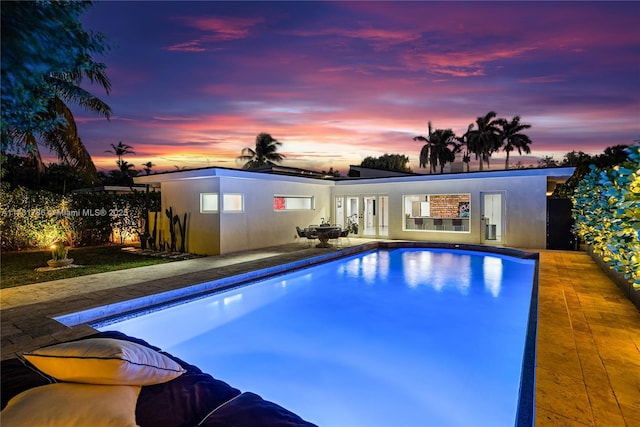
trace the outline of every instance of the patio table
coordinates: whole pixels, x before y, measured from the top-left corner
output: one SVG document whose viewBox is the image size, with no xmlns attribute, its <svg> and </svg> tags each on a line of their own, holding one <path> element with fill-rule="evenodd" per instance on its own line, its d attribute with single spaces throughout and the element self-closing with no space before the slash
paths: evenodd
<svg viewBox="0 0 640 427">
<path fill-rule="evenodd" d="M 318 248 L 328 248 L 334 246 L 328 243 L 331 232 L 338 231 L 338 232 L 342 230 L 342 227 L 332 226 L 316 226 L 314 227 L 309 227 L 310 230 L 314 230 L 316 233 L 320 242 L 315 246 Z"/>
</svg>

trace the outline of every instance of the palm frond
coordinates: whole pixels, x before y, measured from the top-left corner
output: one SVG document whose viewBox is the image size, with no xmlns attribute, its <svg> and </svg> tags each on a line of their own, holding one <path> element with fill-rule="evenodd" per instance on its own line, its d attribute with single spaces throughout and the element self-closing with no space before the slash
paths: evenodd
<svg viewBox="0 0 640 427">
<path fill-rule="evenodd" d="M 86 110 L 99 114 L 109 119 L 111 115 L 111 109 L 108 104 L 98 98 L 86 90 L 70 82 L 62 80 L 56 80 L 56 87 L 59 93 L 59 97 L 67 102 L 74 103 Z"/>
</svg>

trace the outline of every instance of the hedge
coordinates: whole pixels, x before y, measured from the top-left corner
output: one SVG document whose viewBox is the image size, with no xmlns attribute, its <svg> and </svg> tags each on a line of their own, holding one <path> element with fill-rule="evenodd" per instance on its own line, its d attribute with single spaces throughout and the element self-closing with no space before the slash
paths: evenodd
<svg viewBox="0 0 640 427">
<path fill-rule="evenodd" d="M 31 190 L 21 187 L 9 191 L 9 187 L 3 183 L 0 193 L 0 229 L 2 250 L 18 250 L 32 248 L 47 248 L 55 242 L 62 241 L 71 246 L 83 246 L 104 244 L 111 241 L 115 230 L 119 236 L 140 234 L 142 221 L 147 211 L 159 208 L 159 193 L 150 193 L 149 199 L 143 191 L 120 194 L 101 192 L 81 192 L 62 195 L 42 190 Z"/>
<path fill-rule="evenodd" d="M 572 199 L 575 232 L 584 242 L 592 246 L 595 253 L 599 254 L 603 260 L 632 283 L 636 291 L 640 290 L 640 145 L 633 145 L 627 149 L 628 158 L 625 162 L 614 167 L 599 169 L 592 166 L 590 171 L 578 185 Z"/>
</svg>

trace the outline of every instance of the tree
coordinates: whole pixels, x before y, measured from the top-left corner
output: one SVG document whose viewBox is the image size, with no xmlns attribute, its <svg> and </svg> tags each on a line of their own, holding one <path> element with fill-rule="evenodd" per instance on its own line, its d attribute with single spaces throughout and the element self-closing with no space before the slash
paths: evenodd
<svg viewBox="0 0 640 427">
<path fill-rule="evenodd" d="M 564 157 L 561 163 L 562 166 L 577 167 L 585 163 L 591 163 L 593 160 L 592 156 L 581 151 L 577 151 L 573 150 L 575 151 L 568 152 Z"/>
<path fill-rule="evenodd" d="M 147 162 L 142 165 L 144 168 L 143 170 L 145 171 L 146 175 L 150 175 L 151 173 L 152 168 L 155 166 L 157 166 L 150 161 L 148 162 Z"/>
<path fill-rule="evenodd" d="M 126 160 L 122 160 L 119 164 L 119 168 L 116 170 L 111 170 L 108 177 L 107 182 L 112 185 L 118 185 L 129 186 L 133 185 L 133 177 L 137 176 L 138 172 L 134 169 L 135 165 L 127 162 Z"/>
<path fill-rule="evenodd" d="M 431 151 L 432 145 L 431 138 L 433 133 L 432 129 L 432 125 L 430 121 L 428 123 L 428 135 L 429 136 L 425 137 L 421 135 L 413 138 L 414 141 L 422 141 L 425 143 L 421 149 L 419 156 L 419 167 L 424 168 L 429 164 L 429 170 L 432 174 L 435 170 L 435 165 L 431 161 Z"/>
<path fill-rule="evenodd" d="M 469 124 L 466 132 L 461 136 L 455 139 L 459 142 L 457 150 L 461 152 L 464 147 L 463 159 L 462 157 L 463 164 L 464 162 L 466 166 L 466 172 L 469 172 L 471 158 L 469 152 L 469 136 L 473 128 L 474 124 Z"/>
<path fill-rule="evenodd" d="M 407 166 L 409 159 L 406 155 L 396 154 L 385 154 L 377 158 L 371 156 L 367 157 L 361 162 L 360 166 L 370 168 L 410 173 L 411 169 Z"/>
<path fill-rule="evenodd" d="M 538 167 L 544 168 L 549 167 L 557 167 L 558 165 L 558 161 L 557 161 L 552 157 L 554 156 L 545 156 L 538 160 Z"/>
<path fill-rule="evenodd" d="M 135 154 L 133 147 L 120 141 L 119 141 L 117 145 L 112 143 L 110 150 L 105 150 L 106 153 L 114 154 L 117 156 L 116 165 L 118 166 L 118 170 L 114 170 L 109 173 L 109 182 L 110 182 L 116 185 L 124 185 L 129 186 L 133 184 L 133 177 L 137 175 L 138 172 L 134 169 L 134 165 L 123 159 L 124 156 L 130 154 Z"/>
<path fill-rule="evenodd" d="M 473 129 L 469 131 L 467 147 L 469 152 L 474 153 L 476 158 L 480 160 L 479 165 L 479 170 L 483 171 L 483 165 L 486 161 L 488 167 L 491 154 L 500 149 L 502 142 L 500 136 L 500 119 L 496 119 L 497 113 L 492 110 L 484 116 L 478 117 L 475 123 L 478 129 Z"/>
<path fill-rule="evenodd" d="M 603 153 L 595 157 L 595 162 L 598 168 L 604 168 L 614 166 L 623 163 L 628 157 L 628 150 L 629 146 L 625 145 L 614 145 L 616 146 L 606 147 Z"/>
<path fill-rule="evenodd" d="M 455 154 L 459 148 L 455 141 L 457 140 L 454 132 L 450 129 L 440 129 L 432 130 L 431 121 L 428 124 L 428 137 L 421 136 L 413 137 L 414 141 L 422 141 L 426 143 L 421 150 L 419 159 L 420 163 L 420 167 L 426 167 L 428 162 L 430 169 L 430 173 L 434 173 L 440 164 L 440 173 L 443 173 L 444 167 L 446 163 L 455 161 Z"/>
<path fill-rule="evenodd" d="M 121 170 L 122 170 L 123 159 L 121 158 L 125 155 L 130 154 L 135 154 L 132 146 L 125 144 L 121 141 L 117 145 L 113 144 L 110 144 L 112 148 L 109 150 L 105 150 L 105 153 L 110 153 L 116 155 L 118 159 L 116 163 Z"/>
<path fill-rule="evenodd" d="M 1 121 L 2 150 L 13 148 L 30 152 L 39 160 L 38 142 L 55 151 L 62 162 L 82 170 L 93 178 L 97 178 L 97 173 L 90 156 L 78 135 L 74 118 L 66 103 L 74 103 L 88 110 L 99 113 L 109 118 L 110 110 L 106 104 L 79 86 L 84 77 L 99 84 L 109 93 L 110 83 L 104 72 L 106 65 L 93 61 L 92 54 L 104 54 L 108 49 L 104 35 L 86 32 L 79 21 L 79 16 L 92 3 L 88 2 L 16 1 L 2 1 L 2 28 L 1 61 L 2 72 Z M 40 159 L 40 171 L 44 169 Z"/>
<path fill-rule="evenodd" d="M 569 177 L 565 183 L 557 185 L 552 196 L 554 198 L 569 198 L 573 197 L 575 190 L 583 179 L 591 172 L 593 167 L 602 169 L 614 167 L 623 163 L 628 159 L 629 151 L 630 146 L 624 145 L 617 145 L 605 148 L 602 154 L 593 156 L 580 151 L 576 152 L 575 150 L 565 154 L 561 166 L 573 166 L 575 169 L 571 177 Z"/>
<path fill-rule="evenodd" d="M 278 147 L 282 145 L 282 143 L 273 138 L 269 133 L 260 133 L 256 138 L 255 149 L 248 147 L 243 148 L 240 156 L 236 159 L 239 161 L 244 161 L 243 169 L 250 169 L 257 168 L 268 165 L 272 165 L 283 160 L 285 156 L 277 152 Z"/>
<path fill-rule="evenodd" d="M 337 170 L 333 170 L 333 167 L 330 167 L 329 171 L 326 171 L 326 173 L 323 169 L 322 174 L 324 174 L 329 175 L 335 177 L 340 177 L 340 172 Z"/>
<path fill-rule="evenodd" d="M 435 160 L 432 161 L 435 166 L 440 165 L 440 173 L 443 173 L 444 167 L 447 163 L 451 163 L 455 161 L 455 154 L 460 147 L 455 143 L 456 139 L 455 133 L 450 129 L 436 129 L 433 133 L 431 137 L 432 148 L 430 157 Z"/>
<path fill-rule="evenodd" d="M 531 125 L 520 123 L 520 116 L 514 116 L 511 121 L 504 119 L 497 120 L 501 128 L 500 137 L 503 147 L 503 149 L 506 153 L 505 166 L 505 170 L 509 169 L 509 160 L 510 152 L 517 148 L 519 154 L 522 154 L 523 150 L 527 155 L 531 152 L 529 145 L 532 141 L 526 134 L 522 133 L 523 130 L 531 128 Z"/>
</svg>

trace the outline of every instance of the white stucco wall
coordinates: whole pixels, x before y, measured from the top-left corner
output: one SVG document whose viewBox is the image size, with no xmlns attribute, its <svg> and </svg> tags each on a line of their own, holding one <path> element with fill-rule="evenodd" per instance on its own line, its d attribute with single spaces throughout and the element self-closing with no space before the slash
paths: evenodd
<svg viewBox="0 0 640 427">
<path fill-rule="evenodd" d="M 168 242 L 170 238 L 169 233 L 169 220 L 165 213 L 166 208 L 172 207 L 174 215 L 178 215 L 182 221 L 183 215 L 187 212 L 187 228 L 186 251 L 195 254 L 220 254 L 220 214 L 209 213 L 205 214 L 200 214 L 200 193 L 219 193 L 219 178 L 213 176 L 212 178 L 198 179 L 183 181 L 172 181 L 163 183 L 161 188 L 163 231 L 162 238 Z M 176 233 L 180 232 L 176 228 Z"/>
<path fill-rule="evenodd" d="M 330 190 L 331 182 L 310 179 L 298 180 L 274 180 L 272 175 L 264 175 L 264 179 L 242 179 L 226 177 L 221 177 L 220 193 L 235 193 L 244 195 L 244 213 L 221 213 L 220 220 L 220 253 L 226 253 L 291 243 L 297 240 L 297 236 L 295 226 L 305 227 L 310 224 L 320 224 L 320 218 L 329 216 L 330 208 Z M 275 195 L 294 196 L 309 196 L 314 198 L 316 209 L 310 210 L 275 211 L 273 207 L 273 199 Z"/>
<path fill-rule="evenodd" d="M 510 176 L 494 178 L 483 177 L 462 179 L 443 179 L 430 181 L 411 178 L 339 182 L 332 190 L 332 200 L 340 196 L 389 195 L 389 231 L 388 238 L 456 243 L 483 244 L 492 244 L 484 241 L 481 219 L 481 194 L 485 192 L 499 192 L 503 194 L 505 209 L 505 232 L 500 245 L 527 248 L 546 248 L 546 176 Z M 414 194 L 462 194 L 471 194 L 470 232 L 456 232 L 403 230 L 404 217 L 403 208 L 403 196 Z M 362 213 L 362 203 L 359 212 Z"/>
<path fill-rule="evenodd" d="M 340 196 L 357 196 L 360 200 L 360 213 L 362 213 L 362 196 L 383 195 L 389 198 L 389 231 L 386 238 L 476 244 L 496 244 L 513 247 L 534 249 L 546 247 L 546 201 L 547 175 L 570 176 L 574 168 L 562 168 L 558 170 L 526 170 L 444 175 L 432 175 L 337 181 L 212 168 L 206 169 L 137 177 L 135 182 L 160 184 L 162 195 L 162 239 L 169 241 L 168 220 L 164 212 L 170 206 L 181 219 L 185 212 L 188 216 L 186 251 L 198 254 L 215 255 L 291 243 L 297 241 L 295 227 L 321 223 L 321 218 L 333 218 L 335 211 L 335 197 Z M 404 230 L 403 196 L 413 194 L 470 194 L 470 232 L 457 232 L 416 230 Z M 502 242 L 484 241 L 481 205 L 482 193 L 498 192 L 502 194 L 505 221 Z M 315 206 L 314 210 L 274 211 L 273 200 L 274 195 L 289 196 L 309 196 L 314 198 Z M 220 213 L 200 213 L 200 193 L 218 193 L 220 197 Z M 245 209 L 241 212 L 224 212 L 222 201 L 224 193 L 243 194 Z"/>
</svg>

